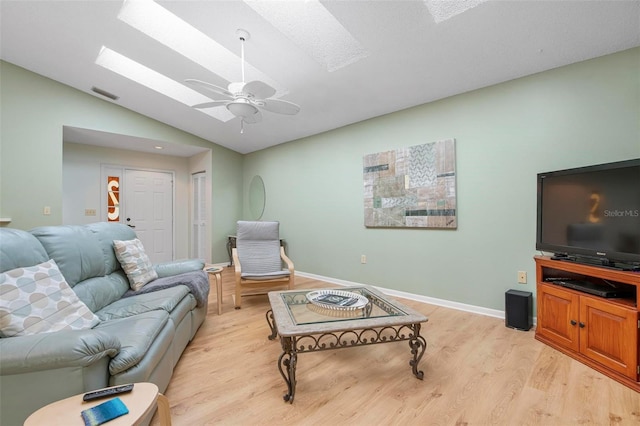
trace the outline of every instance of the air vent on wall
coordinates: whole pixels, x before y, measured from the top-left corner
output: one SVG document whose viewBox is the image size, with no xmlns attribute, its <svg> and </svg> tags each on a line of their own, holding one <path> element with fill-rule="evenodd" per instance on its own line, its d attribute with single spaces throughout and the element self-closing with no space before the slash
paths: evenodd
<svg viewBox="0 0 640 426">
<path fill-rule="evenodd" d="M 101 89 L 94 86 L 90 89 L 94 92 L 100 95 L 108 98 L 115 101 L 115 99 L 116 101 L 119 97 L 102 89 Z"/>
</svg>

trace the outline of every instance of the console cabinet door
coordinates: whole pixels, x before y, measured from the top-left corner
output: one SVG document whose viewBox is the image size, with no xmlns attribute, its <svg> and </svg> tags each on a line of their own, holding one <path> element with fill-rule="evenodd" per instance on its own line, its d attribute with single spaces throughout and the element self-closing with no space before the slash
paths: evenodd
<svg viewBox="0 0 640 426">
<path fill-rule="evenodd" d="M 539 283 L 537 291 L 538 298 L 537 327 L 537 332 L 542 336 L 576 352 L 579 351 L 579 330 L 578 326 L 579 318 L 579 296 L 570 292 L 553 285 Z"/>
<path fill-rule="evenodd" d="M 638 323 L 638 312 L 600 300 L 589 297 L 580 297 L 580 352 L 584 355 L 605 366 L 637 381 Z"/>
</svg>

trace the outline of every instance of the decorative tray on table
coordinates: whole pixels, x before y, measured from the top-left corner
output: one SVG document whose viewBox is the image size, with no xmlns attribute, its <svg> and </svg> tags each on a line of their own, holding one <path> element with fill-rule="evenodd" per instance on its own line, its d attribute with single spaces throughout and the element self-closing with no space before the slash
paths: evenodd
<svg viewBox="0 0 640 426">
<path fill-rule="evenodd" d="M 352 292 L 339 290 L 327 289 L 325 290 L 318 290 L 307 293 L 306 297 L 312 304 L 326 309 L 337 310 L 356 310 L 365 307 L 369 302 L 365 296 Z"/>
</svg>

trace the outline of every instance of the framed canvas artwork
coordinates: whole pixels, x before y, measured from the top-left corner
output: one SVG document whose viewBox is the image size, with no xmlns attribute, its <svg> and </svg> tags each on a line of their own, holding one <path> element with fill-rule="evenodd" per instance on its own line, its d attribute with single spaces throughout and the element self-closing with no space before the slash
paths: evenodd
<svg viewBox="0 0 640 426">
<path fill-rule="evenodd" d="M 440 141 L 372 154 L 365 155 L 363 159 L 364 193 L 364 219 L 366 227 L 405 228 L 438 228 L 457 229 L 455 138 Z"/>
</svg>

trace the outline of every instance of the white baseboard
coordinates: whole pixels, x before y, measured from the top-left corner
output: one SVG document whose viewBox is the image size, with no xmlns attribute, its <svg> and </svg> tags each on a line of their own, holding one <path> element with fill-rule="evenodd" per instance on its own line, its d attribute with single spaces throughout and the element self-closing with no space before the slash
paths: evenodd
<svg viewBox="0 0 640 426">
<path fill-rule="evenodd" d="M 388 295 L 407 299 L 434 305 L 497 318 L 501 319 L 505 319 L 505 312 L 500 310 L 493 309 L 441 299 L 395 290 L 377 286 L 371 286 Z M 299 271 L 295 271 L 295 274 L 299 276 L 318 280 L 342 286 L 366 285 L 365 284 L 338 279 Z M 218 263 L 213 266 L 227 267 L 229 263 Z M 538 322 L 535 316 L 532 321 L 534 325 Z"/>
<path fill-rule="evenodd" d="M 372 286 L 385 294 L 425 303 L 454 309 L 502 319 L 505 319 L 505 312 L 498 310 L 451 301 L 420 295 L 400 291 L 376 286 Z M 343 286 L 364 285 L 364 284 L 337 279 L 299 271 L 295 271 L 296 275 L 319 280 Z"/>
</svg>

